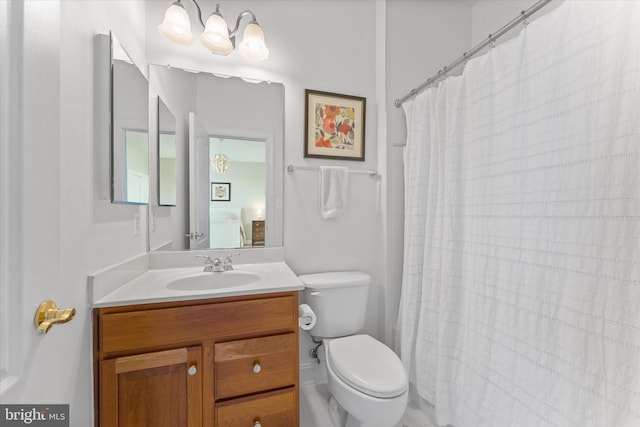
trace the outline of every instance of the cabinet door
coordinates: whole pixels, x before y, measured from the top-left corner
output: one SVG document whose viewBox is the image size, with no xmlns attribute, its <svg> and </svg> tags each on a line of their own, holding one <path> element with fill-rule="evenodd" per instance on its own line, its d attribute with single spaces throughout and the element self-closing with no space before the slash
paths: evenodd
<svg viewBox="0 0 640 427">
<path fill-rule="evenodd" d="M 105 360 L 100 363 L 100 419 L 102 427 L 134 427 L 138 426 L 171 427 L 181 426 L 188 427 L 202 426 L 202 399 L 201 346 L 136 355 Z"/>
</svg>

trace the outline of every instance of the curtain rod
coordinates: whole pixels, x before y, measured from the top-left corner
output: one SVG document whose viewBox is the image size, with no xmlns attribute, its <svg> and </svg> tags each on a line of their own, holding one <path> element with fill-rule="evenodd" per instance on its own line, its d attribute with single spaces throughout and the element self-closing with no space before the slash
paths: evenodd
<svg viewBox="0 0 640 427">
<path fill-rule="evenodd" d="M 525 11 L 524 9 L 518 16 L 501 28 L 494 34 L 490 34 L 486 40 L 473 47 L 470 51 L 466 52 L 456 60 L 439 71 L 433 76 L 401 98 L 394 100 L 395 107 L 399 107 L 409 99 L 418 94 L 430 86 L 439 79 L 446 76 L 448 72 L 469 60 L 487 46 L 492 45 L 495 41 L 520 23 L 527 20 L 528 18 L 553 0 L 540 0 Z"/>
</svg>

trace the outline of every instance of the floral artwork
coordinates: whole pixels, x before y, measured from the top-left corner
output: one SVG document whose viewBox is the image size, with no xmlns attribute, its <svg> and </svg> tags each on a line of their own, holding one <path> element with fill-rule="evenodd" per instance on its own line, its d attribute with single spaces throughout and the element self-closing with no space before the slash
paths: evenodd
<svg viewBox="0 0 640 427">
<path fill-rule="evenodd" d="M 341 149 L 354 150 L 354 127 L 355 109 L 351 107 L 343 107 L 334 105 L 316 104 L 315 109 L 316 113 L 315 146 L 336 149 Z"/>
<path fill-rule="evenodd" d="M 306 90 L 306 124 L 305 157 L 322 157 L 353 160 L 364 160 L 364 130 L 365 98 Z"/>
</svg>

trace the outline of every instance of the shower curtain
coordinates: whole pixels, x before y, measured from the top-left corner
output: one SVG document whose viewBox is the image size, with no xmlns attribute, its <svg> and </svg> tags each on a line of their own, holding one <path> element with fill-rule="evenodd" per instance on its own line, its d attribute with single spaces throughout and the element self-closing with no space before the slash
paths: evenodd
<svg viewBox="0 0 640 427">
<path fill-rule="evenodd" d="M 640 1 L 568 1 L 526 27 L 517 37 L 468 62 L 462 76 L 451 77 L 404 104 L 407 126 L 407 145 L 405 153 L 405 253 L 397 348 L 419 396 L 434 405 L 439 425 L 470 426 L 640 426 Z"/>
</svg>

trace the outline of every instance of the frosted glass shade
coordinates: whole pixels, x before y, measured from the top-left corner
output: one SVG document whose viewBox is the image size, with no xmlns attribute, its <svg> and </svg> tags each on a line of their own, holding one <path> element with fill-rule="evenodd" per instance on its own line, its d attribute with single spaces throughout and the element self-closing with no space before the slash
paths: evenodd
<svg viewBox="0 0 640 427">
<path fill-rule="evenodd" d="M 217 13 L 213 13 L 208 17 L 206 24 L 205 29 L 200 38 L 201 44 L 209 49 L 212 53 L 222 55 L 228 55 L 233 50 L 233 46 L 229 36 L 228 27 L 226 22 L 221 15 Z"/>
<path fill-rule="evenodd" d="M 211 160 L 212 165 L 217 173 L 222 173 L 220 174 L 226 173 L 228 169 L 230 164 L 230 160 L 228 156 L 224 154 L 220 153 L 214 155 L 212 161 Z"/>
<path fill-rule="evenodd" d="M 189 16 L 180 2 L 175 2 L 166 10 L 163 23 L 158 26 L 158 30 L 164 37 L 177 44 L 184 46 L 189 46 L 193 44 L 194 38 L 191 32 Z"/>
<path fill-rule="evenodd" d="M 239 46 L 239 51 L 244 57 L 255 60 L 262 60 L 267 59 L 269 55 L 269 51 L 265 43 L 264 34 L 261 28 L 257 23 L 253 22 L 246 26 L 243 35 L 243 39 Z"/>
</svg>

